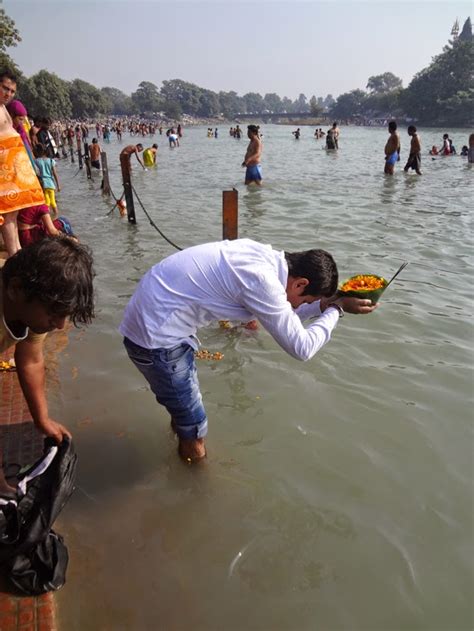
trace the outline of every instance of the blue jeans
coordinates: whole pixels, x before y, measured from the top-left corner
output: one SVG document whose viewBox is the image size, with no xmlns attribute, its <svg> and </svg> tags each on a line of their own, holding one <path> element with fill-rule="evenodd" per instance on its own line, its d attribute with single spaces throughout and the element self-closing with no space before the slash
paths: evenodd
<svg viewBox="0 0 474 631">
<path fill-rule="evenodd" d="M 190 345 L 182 343 L 172 348 L 146 349 L 134 343 L 129 338 L 124 338 L 124 345 L 131 360 L 148 382 L 159 403 L 166 407 L 171 416 L 174 427 L 179 437 L 183 439 L 193 439 L 205 437 L 207 433 L 207 419 L 198 382 L 193 349 Z"/>
</svg>

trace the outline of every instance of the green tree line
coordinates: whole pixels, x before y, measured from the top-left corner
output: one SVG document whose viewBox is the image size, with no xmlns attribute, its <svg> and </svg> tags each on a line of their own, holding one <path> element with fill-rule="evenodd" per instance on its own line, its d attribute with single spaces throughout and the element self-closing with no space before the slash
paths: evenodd
<svg viewBox="0 0 474 631">
<path fill-rule="evenodd" d="M 0 8 L 0 68 L 8 67 L 19 75 L 19 96 L 33 116 L 48 116 L 55 119 L 99 117 L 105 115 L 141 115 L 163 112 L 170 118 L 179 120 L 183 113 L 197 117 L 210 118 L 223 115 L 227 118 L 234 118 L 240 114 L 260 115 L 310 112 L 316 117 L 325 115 L 339 119 L 394 117 L 408 117 L 424 124 L 470 125 L 474 117 L 474 46 L 471 22 L 468 17 L 458 38 L 449 42 L 440 54 L 434 57 L 430 65 L 416 74 L 406 89 L 400 79 L 390 72 L 369 77 L 365 90 L 358 89 L 342 94 L 336 99 L 331 95 L 308 98 L 301 93 L 295 101 L 272 92 L 264 95 L 252 92 L 239 96 L 235 91 L 215 92 L 180 79 L 164 80 L 160 88 L 152 82 L 142 81 L 130 96 L 115 87 L 98 88 L 80 79 L 66 81 L 44 69 L 26 78 L 7 53 L 7 49 L 16 45 L 21 39 L 13 21 Z"/>
</svg>

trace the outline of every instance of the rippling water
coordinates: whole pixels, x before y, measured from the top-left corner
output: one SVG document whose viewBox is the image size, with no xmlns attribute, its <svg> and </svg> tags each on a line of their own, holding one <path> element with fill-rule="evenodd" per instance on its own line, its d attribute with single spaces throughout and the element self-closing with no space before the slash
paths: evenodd
<svg viewBox="0 0 474 631">
<path fill-rule="evenodd" d="M 159 168 L 145 172 L 134 167 L 134 185 L 154 220 L 171 239 L 183 246 L 221 239 L 221 192 L 234 186 L 239 190 L 240 234 L 289 250 L 323 247 L 334 254 L 342 277 L 364 271 L 390 276 L 405 259 L 411 263 L 386 293 L 380 309 L 369 317 L 346 316 L 327 345 L 310 363 L 299 363 L 283 353 L 266 333 L 230 332 L 211 327 L 199 334 L 205 348 L 225 354 L 223 362 L 199 363 L 198 370 L 210 422 L 209 457 L 206 466 L 190 468 L 179 462 L 167 418 L 123 352 L 117 329 L 125 304 L 145 270 L 174 250 L 152 229 L 138 206 L 136 227 L 106 212 L 112 205 L 101 198 L 98 179 L 91 183 L 64 160 L 60 165 L 62 213 L 70 217 L 80 237 L 92 247 L 96 257 L 98 316 L 86 332 L 73 332 L 60 362 L 61 390 L 52 389 L 52 412 L 72 428 L 80 457 L 78 488 L 59 526 L 66 535 L 71 555 L 68 585 L 58 596 L 63 629 L 269 630 L 467 630 L 472 628 L 472 326 L 472 230 L 473 172 L 461 156 L 430 160 L 426 148 L 439 143 L 444 130 L 421 130 L 424 176 L 404 175 L 401 161 L 393 178 L 383 176 L 383 147 L 388 133 L 380 129 L 342 128 L 339 153 L 327 153 L 308 127 L 296 142 L 289 127 L 264 127 L 264 187 L 246 191 L 240 166 L 247 142 L 234 140 L 222 129 L 219 139 L 208 139 L 204 128 L 186 129 L 181 148 L 171 151 L 159 137 Z M 120 193 L 117 143 L 107 147 L 114 191 Z M 452 136 L 458 149 L 467 142 L 469 130 L 459 130 Z M 409 138 L 402 129 L 402 156 L 406 160 Z"/>
</svg>

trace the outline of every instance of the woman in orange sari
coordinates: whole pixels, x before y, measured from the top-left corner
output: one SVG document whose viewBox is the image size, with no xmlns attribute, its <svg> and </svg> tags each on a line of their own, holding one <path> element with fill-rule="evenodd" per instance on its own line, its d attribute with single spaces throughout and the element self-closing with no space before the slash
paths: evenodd
<svg viewBox="0 0 474 631">
<path fill-rule="evenodd" d="M 13 127 L 11 118 L 5 106 L 13 99 L 16 91 L 16 77 L 8 71 L 0 71 L 0 227 L 8 255 L 11 256 L 21 248 L 19 240 L 16 220 L 18 210 L 44 203 L 44 195 L 40 184 L 29 158 L 21 137 Z"/>
</svg>

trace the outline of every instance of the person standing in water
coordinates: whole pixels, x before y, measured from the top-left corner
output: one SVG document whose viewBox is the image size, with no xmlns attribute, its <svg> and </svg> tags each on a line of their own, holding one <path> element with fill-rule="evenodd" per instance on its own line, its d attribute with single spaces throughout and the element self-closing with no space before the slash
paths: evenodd
<svg viewBox="0 0 474 631">
<path fill-rule="evenodd" d="M 89 144 L 89 149 L 91 161 L 91 166 L 96 169 L 101 169 L 100 159 L 101 153 L 101 148 L 98 142 L 97 138 L 93 137 L 91 146 Z"/>
<path fill-rule="evenodd" d="M 408 134 L 411 138 L 410 152 L 408 160 L 403 170 L 407 173 L 410 168 L 415 170 L 418 175 L 422 175 L 421 170 L 421 143 L 415 126 L 410 125 L 407 130 Z"/>
<path fill-rule="evenodd" d="M 248 125 L 248 137 L 250 141 L 241 167 L 246 167 L 245 184 L 247 185 L 253 182 L 257 185 L 260 186 L 262 182 L 262 171 L 260 162 L 263 148 L 259 133 L 259 126 L 253 125 Z"/>
<path fill-rule="evenodd" d="M 390 121 L 388 125 L 388 130 L 390 135 L 385 146 L 385 164 L 384 173 L 387 174 L 393 175 L 395 163 L 400 160 L 400 137 L 397 131 L 397 123 L 394 121 Z"/>
</svg>

